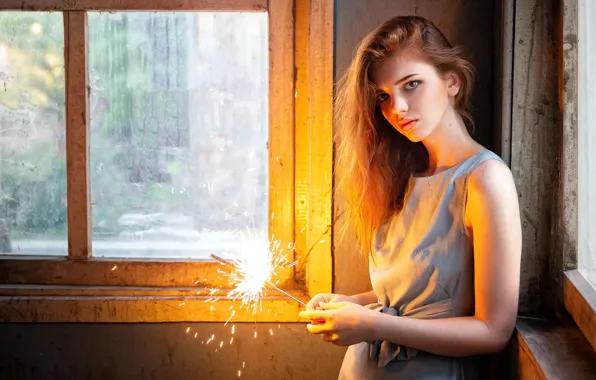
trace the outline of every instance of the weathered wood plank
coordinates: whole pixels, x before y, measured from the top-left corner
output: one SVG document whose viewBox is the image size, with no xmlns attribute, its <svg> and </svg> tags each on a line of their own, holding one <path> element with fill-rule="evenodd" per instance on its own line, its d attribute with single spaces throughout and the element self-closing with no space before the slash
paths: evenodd
<svg viewBox="0 0 596 380">
<path fill-rule="evenodd" d="M 293 0 L 276 0 L 271 2 L 269 12 L 269 134 L 269 208 L 270 212 L 269 225 L 269 231 L 271 239 L 280 241 L 286 252 L 291 253 L 288 257 L 293 258 L 293 253 L 286 247 L 293 246 L 295 241 L 294 230 L 294 80 L 294 27 Z M 293 268 L 289 268 L 281 273 L 283 278 L 293 276 Z"/>
<path fill-rule="evenodd" d="M 498 86 L 495 90 L 495 107 L 494 114 L 497 120 L 493 133 L 494 139 L 494 151 L 497 152 L 506 164 L 510 166 L 511 158 L 511 126 L 513 79 L 513 59 L 514 35 L 515 13 L 514 0 L 503 0 L 495 2 L 496 12 L 495 19 L 500 21 L 495 34 L 496 45 L 500 59 L 495 62 L 494 81 Z"/>
<path fill-rule="evenodd" d="M 232 289 L 223 289 L 198 287 L 129 287 L 107 286 L 67 286 L 51 285 L 47 286 L 33 285 L 0 285 L 0 296 L 13 297 L 19 296 L 22 297 L 28 296 L 45 297 L 79 297 L 83 296 L 90 297 L 107 297 L 111 296 L 118 297 L 194 297 L 201 296 L 206 300 L 210 300 L 214 298 L 228 298 L 228 292 Z M 267 289 L 264 293 L 264 298 L 276 299 L 283 296 L 275 290 Z M 295 297 L 303 297 L 305 293 L 303 290 L 295 289 L 287 289 L 286 292 Z"/>
<path fill-rule="evenodd" d="M 0 10 L 43 11 L 81 11 L 85 10 L 96 11 L 157 11 L 161 10 L 176 11 L 190 11 L 194 10 L 205 11 L 266 11 L 268 7 L 268 0 L 124 0 L 75 0 L 71 1 L 67 0 L 3 0 L 0 4 Z"/>
<path fill-rule="evenodd" d="M 333 129 L 332 125 L 333 99 L 334 2 L 325 0 L 312 0 L 310 6 L 309 69 L 310 121 L 309 131 L 310 145 L 309 163 L 307 182 L 308 210 L 307 261 L 306 284 L 310 295 L 332 291 L 333 270 L 332 253 L 332 230 L 333 154 Z"/>
<path fill-rule="evenodd" d="M 556 219 L 554 227 L 554 246 L 550 264 L 554 290 L 551 294 L 553 304 L 558 306 L 564 303 L 564 291 L 566 286 L 565 271 L 577 268 L 578 238 L 578 87 L 578 25 L 577 0 L 563 0 L 559 23 L 559 33 L 557 43 L 560 55 L 559 60 L 559 107 L 561 111 L 560 157 L 558 168 L 559 172 L 556 214 Z"/>
<path fill-rule="evenodd" d="M 539 314 L 546 305 L 545 297 L 551 285 L 549 279 L 549 265 L 553 244 L 552 227 L 554 223 L 558 173 L 556 164 L 558 160 L 558 147 L 559 113 L 556 106 L 558 98 L 556 32 L 556 0 L 530 0 L 515 2 L 514 73 L 511 149 L 511 167 L 518 191 L 522 224 L 522 257 L 520 295 L 520 314 Z"/>
<path fill-rule="evenodd" d="M 517 346 L 518 350 L 517 354 L 516 373 L 518 380 L 547 380 L 542 369 L 540 368 L 528 346 L 524 340 L 518 337 L 517 340 L 518 341 Z"/>
<path fill-rule="evenodd" d="M 306 261 L 308 228 L 308 186 L 307 181 L 310 162 L 310 91 L 309 87 L 310 79 L 309 65 L 310 23 L 310 0 L 296 0 L 295 5 L 296 22 L 295 31 L 295 64 L 296 68 L 295 89 L 295 219 L 295 238 L 298 264 L 295 271 L 296 280 L 301 283 L 305 282 Z"/>
<path fill-rule="evenodd" d="M 565 281 L 564 302 L 565 306 L 580 329 L 595 351 L 596 351 L 596 291 L 578 270 L 572 270 L 565 273 Z"/>
<path fill-rule="evenodd" d="M 82 11 L 65 11 L 64 17 L 65 65 L 66 81 L 65 85 L 66 97 L 66 150 L 67 184 L 68 246 L 68 255 L 70 259 L 80 260 L 91 258 L 91 230 L 89 160 L 89 137 L 88 132 L 89 112 L 87 88 L 88 69 L 87 60 L 87 13 Z"/>
<path fill-rule="evenodd" d="M 276 297 L 263 299 L 260 307 L 256 313 L 241 306 L 241 302 L 228 299 L 221 299 L 215 302 L 206 302 L 206 297 L 144 297 L 138 296 L 122 297 L 89 297 L 74 296 L 70 297 L 0 297 L 0 322 L 19 323 L 28 322 L 41 323 L 45 322 L 92 323 L 179 322 L 199 321 L 204 322 L 223 322 L 229 319 L 234 309 L 235 313 L 232 322 L 299 322 L 298 312 L 303 308 L 296 301 Z M 303 301 L 307 297 L 301 296 Z"/>
<path fill-rule="evenodd" d="M 99 259 L 81 260 L 69 260 L 58 258 L 20 258 L 0 257 L 0 284 L 78 285 L 103 286 L 166 286 L 183 287 L 196 285 L 201 287 L 220 288 L 230 288 L 230 279 L 220 272 L 230 272 L 219 263 L 210 261 L 135 261 Z M 285 289 L 294 287 L 291 276 L 280 279 L 279 286 Z"/>
<path fill-rule="evenodd" d="M 521 378 L 526 379 L 532 378 L 553 380 L 582 379 L 596 379 L 596 354 L 581 333 L 575 326 L 562 324 L 558 322 L 519 318 L 517 325 L 517 338 L 520 349 L 520 355 L 526 355 L 532 367 L 520 368 Z"/>
</svg>

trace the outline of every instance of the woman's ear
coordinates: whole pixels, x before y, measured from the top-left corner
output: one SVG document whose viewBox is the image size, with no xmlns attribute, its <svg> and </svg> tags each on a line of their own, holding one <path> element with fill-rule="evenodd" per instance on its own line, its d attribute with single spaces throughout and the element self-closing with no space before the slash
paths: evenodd
<svg viewBox="0 0 596 380">
<path fill-rule="evenodd" d="M 455 97 L 459 92 L 461 85 L 461 81 L 458 75 L 454 72 L 449 72 L 446 74 L 447 90 L 449 95 Z"/>
</svg>

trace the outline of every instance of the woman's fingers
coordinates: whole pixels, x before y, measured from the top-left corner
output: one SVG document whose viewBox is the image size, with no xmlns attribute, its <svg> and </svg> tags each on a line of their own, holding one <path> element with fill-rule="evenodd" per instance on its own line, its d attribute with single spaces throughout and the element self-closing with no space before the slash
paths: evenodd
<svg viewBox="0 0 596 380">
<path fill-rule="evenodd" d="M 339 336 L 337 334 L 333 333 L 329 334 L 329 333 L 325 334 L 322 334 L 322 339 L 326 342 L 330 343 L 337 344 L 339 340 Z"/>
<path fill-rule="evenodd" d="M 318 296 L 314 296 L 307 304 L 308 308 L 313 309 L 317 306 L 319 305 L 320 300 Z"/>
<path fill-rule="evenodd" d="M 322 334 L 329 333 L 330 329 L 328 325 L 326 324 L 308 324 L 307 326 L 307 330 L 313 334 Z"/>
<path fill-rule="evenodd" d="M 321 319 L 325 320 L 329 315 L 329 311 L 319 310 L 304 310 L 299 312 L 299 316 L 302 318 L 313 320 L 317 319 Z"/>
<path fill-rule="evenodd" d="M 323 302 L 319 304 L 322 310 L 331 310 L 340 308 L 345 306 L 347 304 L 346 303 L 342 301 L 340 302 L 331 302 L 329 303 Z"/>
<path fill-rule="evenodd" d="M 325 302 L 325 295 L 323 294 L 316 294 L 308 303 L 307 301 L 307 306 L 312 309 L 318 307 L 320 302 Z"/>
</svg>

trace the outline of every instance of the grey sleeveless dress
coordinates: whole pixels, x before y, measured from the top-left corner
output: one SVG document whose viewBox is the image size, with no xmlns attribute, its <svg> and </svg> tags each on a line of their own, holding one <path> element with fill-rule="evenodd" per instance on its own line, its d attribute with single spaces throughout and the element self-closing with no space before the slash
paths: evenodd
<svg viewBox="0 0 596 380">
<path fill-rule="evenodd" d="M 495 153 L 485 150 L 444 171 L 428 177 L 411 177 L 406 191 L 403 210 L 382 224 L 378 229 L 374 240 L 370 272 L 373 289 L 380 303 L 367 306 L 380 312 L 402 317 L 431 319 L 474 315 L 473 243 L 465 228 L 464 215 L 468 176 L 480 164 L 491 159 L 502 160 Z M 440 356 L 387 342 L 362 342 L 349 347 L 340 371 L 339 380 L 380 380 L 391 379 L 434 380 L 479 379 L 480 357 L 459 358 Z"/>
</svg>

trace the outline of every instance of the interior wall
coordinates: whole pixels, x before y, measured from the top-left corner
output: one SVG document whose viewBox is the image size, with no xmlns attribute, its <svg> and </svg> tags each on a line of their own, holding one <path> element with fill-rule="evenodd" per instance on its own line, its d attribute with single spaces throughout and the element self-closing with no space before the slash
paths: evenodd
<svg viewBox="0 0 596 380">
<path fill-rule="evenodd" d="M 219 323 L 192 323 L 190 333 L 184 333 L 188 324 L 164 323 L 160 324 L 0 324 L 0 379 L 170 379 L 223 379 L 238 378 L 238 370 L 242 370 L 240 378 L 260 380 L 276 379 L 317 380 L 336 379 L 345 350 L 323 342 L 320 337 L 310 335 L 303 324 L 236 324 L 235 341 L 229 345 L 230 327 Z M 476 138 L 482 143 L 491 147 L 491 80 L 493 61 L 491 26 L 493 14 L 492 0 L 336 0 L 335 70 L 337 74 L 347 67 L 355 44 L 365 33 L 390 16 L 401 14 L 417 14 L 433 20 L 454 43 L 463 44 L 479 71 L 474 100 L 477 129 Z M 350 294 L 369 289 L 368 272 L 349 234 L 340 242 L 337 227 L 334 231 L 334 289 L 338 292 Z M 336 216 L 341 210 L 341 201 L 334 206 Z M 215 340 L 209 344 L 204 343 L 215 333 Z"/>
<path fill-rule="evenodd" d="M 560 273 L 564 266 L 561 251 L 569 240 L 569 236 L 563 236 L 564 231 L 565 202 L 573 202 L 573 198 L 562 199 L 563 193 L 558 193 L 568 185 L 561 183 L 559 166 L 563 149 L 563 133 L 559 103 L 559 84 L 566 80 L 559 75 L 559 4 L 559 0 L 527 0 L 515 2 L 515 20 L 513 54 L 514 60 L 512 102 L 511 167 L 518 191 L 522 228 L 522 256 L 520 294 L 520 314 L 544 317 L 550 312 L 549 300 L 562 284 L 554 285 L 553 281 L 561 280 L 558 274 L 550 272 L 552 259 L 553 269 Z M 571 195 L 576 196 L 576 192 L 572 190 Z"/>
<path fill-rule="evenodd" d="M 234 340 L 231 345 L 231 324 L 215 323 L 110 324 L 0 324 L 0 380 L 48 380 L 53 379 L 122 380 L 149 379 L 153 380 L 224 379 L 247 379 L 262 380 L 299 379 L 327 380 L 336 377 L 343 357 L 344 349 L 322 342 L 320 337 L 309 334 L 303 324 L 258 324 L 244 323 L 235 325 Z M 207 344 L 213 334 L 215 339 Z M 187 326 L 191 328 L 187 335 L 186 330 Z"/>
</svg>

